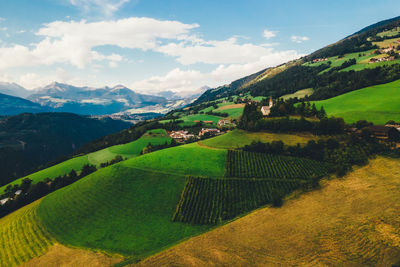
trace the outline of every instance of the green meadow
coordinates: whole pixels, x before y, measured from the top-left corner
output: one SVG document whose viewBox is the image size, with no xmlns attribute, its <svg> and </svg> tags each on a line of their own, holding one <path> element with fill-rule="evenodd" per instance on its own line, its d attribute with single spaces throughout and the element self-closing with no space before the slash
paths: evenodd
<svg viewBox="0 0 400 267">
<path fill-rule="evenodd" d="M 384 124 L 390 120 L 400 121 L 400 80 L 398 80 L 393 82 L 369 87 L 357 90 L 325 100 L 315 102 L 317 108 L 323 106 L 329 116 L 342 117 L 346 122 L 351 123 L 361 120 L 366 120 L 378 124 Z"/>
<path fill-rule="evenodd" d="M 205 148 L 200 146 L 196 143 L 180 146 L 162 150 L 152 153 L 146 154 L 137 158 L 123 162 L 122 165 L 126 167 L 143 169 L 144 170 L 150 170 L 168 173 L 173 173 L 183 175 L 203 176 L 214 177 L 223 177 L 225 174 L 225 165 L 227 150 L 217 150 Z"/>
</svg>

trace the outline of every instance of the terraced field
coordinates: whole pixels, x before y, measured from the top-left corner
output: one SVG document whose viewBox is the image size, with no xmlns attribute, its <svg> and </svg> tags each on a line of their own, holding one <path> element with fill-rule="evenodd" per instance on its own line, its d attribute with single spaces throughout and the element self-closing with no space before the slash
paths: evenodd
<svg viewBox="0 0 400 267">
<path fill-rule="evenodd" d="M 329 116 L 342 117 L 347 123 L 352 123 L 362 119 L 378 124 L 384 124 L 390 120 L 400 121 L 400 80 L 398 80 L 393 82 L 369 87 L 350 92 L 342 95 L 325 100 L 315 102 L 318 109 L 323 106 Z"/>
<path fill-rule="evenodd" d="M 283 194 L 287 194 L 300 187 L 301 182 L 292 180 L 288 181 L 283 179 L 234 179 L 230 178 L 220 179 L 213 179 L 189 177 L 183 191 L 175 213 L 173 217 L 173 221 L 195 224 L 216 224 L 221 222 L 227 220 L 271 202 L 275 193 L 279 192 Z"/>
<path fill-rule="evenodd" d="M 99 167 L 101 162 L 102 163 L 112 160 L 115 156 L 120 155 L 126 158 L 130 158 L 138 156 L 143 148 L 149 143 L 156 145 L 172 142 L 170 137 L 169 137 L 164 129 L 155 129 L 147 132 L 139 139 L 129 143 L 121 145 L 118 145 L 103 149 L 89 154 L 74 158 L 53 166 L 29 175 L 16 180 L 9 184 L 20 184 L 23 179 L 28 177 L 36 183 L 47 178 L 54 178 L 68 173 L 73 169 L 77 171 L 81 170 L 84 165 L 89 163 Z M 0 193 L 3 192 L 7 185 L 0 187 Z"/>
<path fill-rule="evenodd" d="M 45 228 L 37 214 L 37 208 L 41 201 L 37 201 L 25 207 L 24 207 L 13 213 L 5 217 L 0 219 L 0 267 L 8 267 L 17 266 L 24 262 L 28 261 L 33 258 L 44 254 L 55 241 Z"/>
<path fill-rule="evenodd" d="M 308 142 L 309 140 L 316 139 L 316 136 L 309 134 L 281 134 L 262 132 L 249 132 L 241 130 L 236 129 L 225 134 L 212 138 L 201 141 L 199 142 L 205 146 L 214 148 L 229 149 L 234 149 L 248 145 L 255 141 L 269 142 L 276 141 L 282 141 L 288 145 L 296 145 L 297 143 L 304 144 Z"/>
<path fill-rule="evenodd" d="M 280 266 L 392 266 L 400 261 L 400 193 L 400 160 L 379 157 L 366 166 L 356 170 L 342 178 L 322 182 L 322 189 L 307 193 L 289 200 L 280 208 L 264 208 L 205 234 L 196 237 L 141 262 L 136 266 Z"/>
<path fill-rule="evenodd" d="M 233 151 L 228 151 L 227 164 L 227 177 L 252 178 L 269 178 L 292 179 L 308 180 L 312 177 L 321 177 L 327 175 L 329 172 L 329 168 L 328 164 L 317 162 L 313 160 L 298 158 L 272 155 L 240 151 Z"/>
</svg>

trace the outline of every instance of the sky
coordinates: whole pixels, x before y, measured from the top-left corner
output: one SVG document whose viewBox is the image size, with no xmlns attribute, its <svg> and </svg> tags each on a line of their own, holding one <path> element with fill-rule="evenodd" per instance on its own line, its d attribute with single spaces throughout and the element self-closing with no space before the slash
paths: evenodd
<svg viewBox="0 0 400 267">
<path fill-rule="evenodd" d="M 0 0 L 0 82 L 15 82 L 29 89 L 45 86 L 54 81 L 80 86 L 102 87 L 122 84 L 138 92 L 153 94 L 163 91 L 185 92 L 192 91 L 204 86 L 216 87 L 253 73 L 300 57 L 341 39 L 373 23 L 400 15 L 400 1 L 396 0 L 337 0 L 333 1 L 317 0 L 248 0 L 244 1 L 228 0 L 42 0 Z"/>
</svg>

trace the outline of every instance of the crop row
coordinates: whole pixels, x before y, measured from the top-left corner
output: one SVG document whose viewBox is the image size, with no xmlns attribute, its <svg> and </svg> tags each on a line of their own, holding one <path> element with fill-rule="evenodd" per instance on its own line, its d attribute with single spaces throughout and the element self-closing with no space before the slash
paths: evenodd
<svg viewBox="0 0 400 267">
<path fill-rule="evenodd" d="M 188 177 L 186 184 L 172 219 L 174 221 L 196 224 L 216 224 L 224 220 L 230 219 L 261 206 L 272 202 L 275 198 L 279 198 L 299 187 L 302 181 L 291 181 L 267 179 L 212 179 Z"/>
<path fill-rule="evenodd" d="M 238 151 L 230 150 L 228 152 L 226 168 L 227 168 L 227 177 L 250 178 L 267 178 L 298 179 L 307 180 L 313 177 L 321 177 L 328 174 L 328 169 L 327 164 L 307 159 L 281 156 L 266 154 L 243 151 Z"/>
</svg>

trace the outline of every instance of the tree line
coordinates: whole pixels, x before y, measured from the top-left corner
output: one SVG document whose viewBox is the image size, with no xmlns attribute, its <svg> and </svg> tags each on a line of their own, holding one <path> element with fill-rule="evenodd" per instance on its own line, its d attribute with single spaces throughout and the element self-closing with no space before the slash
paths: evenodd
<svg viewBox="0 0 400 267">
<path fill-rule="evenodd" d="M 0 218 L 24 206 L 29 204 L 54 191 L 71 184 L 96 171 L 98 169 L 93 165 L 87 164 L 83 166 L 79 176 L 75 170 L 71 170 L 68 174 L 62 176 L 58 176 L 53 179 L 47 178 L 34 184 L 31 179 L 27 178 L 23 179 L 20 185 L 9 186 L 5 189 L 5 193 L 0 196 L 0 199 L 9 198 L 9 200 L 4 204 L 0 206 Z M 20 191 L 18 195 L 14 194 L 18 191 Z"/>
</svg>

